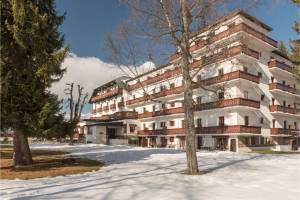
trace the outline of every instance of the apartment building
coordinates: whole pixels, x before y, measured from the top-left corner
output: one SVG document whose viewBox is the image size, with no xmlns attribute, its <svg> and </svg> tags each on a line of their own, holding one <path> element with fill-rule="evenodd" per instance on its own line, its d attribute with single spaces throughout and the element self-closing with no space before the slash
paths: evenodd
<svg viewBox="0 0 300 200">
<path fill-rule="evenodd" d="M 277 42 L 266 35 L 273 29 L 261 21 L 243 11 L 236 11 L 220 19 L 207 28 L 194 35 L 191 41 L 191 52 L 193 60 L 190 64 L 190 72 L 193 78 L 193 93 L 197 141 L 197 148 L 201 148 L 240 151 L 258 148 L 275 148 L 279 150 L 288 150 L 299 147 L 299 126 L 300 122 L 296 102 L 300 95 L 295 78 L 292 73 L 293 69 L 292 64 L 289 59 L 277 51 Z M 180 52 L 175 52 L 170 58 L 168 63 L 134 78 L 122 77 L 96 88 L 90 100 L 93 105 L 92 117 L 87 120 L 87 141 L 110 144 L 130 143 L 150 147 L 165 147 L 184 148 L 185 144 L 183 100 L 183 83 L 180 68 L 181 57 Z"/>
</svg>

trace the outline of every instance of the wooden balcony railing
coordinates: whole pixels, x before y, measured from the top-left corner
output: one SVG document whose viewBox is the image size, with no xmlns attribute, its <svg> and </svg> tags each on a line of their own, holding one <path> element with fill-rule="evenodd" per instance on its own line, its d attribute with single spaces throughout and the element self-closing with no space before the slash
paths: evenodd
<svg viewBox="0 0 300 200">
<path fill-rule="evenodd" d="M 241 133 L 260 134 L 261 132 L 261 127 L 251 126 L 235 125 L 231 125 L 233 126 L 220 126 L 208 127 L 204 127 L 196 128 L 196 133 L 199 134 L 222 134 Z M 138 131 L 138 135 L 142 136 L 143 135 L 184 135 L 185 133 L 185 129 L 183 128 L 177 128 L 173 129 L 167 129 L 147 130 L 142 130 Z"/>
<path fill-rule="evenodd" d="M 210 56 L 204 57 L 199 60 L 194 60 L 194 62 L 190 64 L 190 68 L 193 69 L 199 68 L 204 66 L 207 65 L 235 56 L 242 53 L 255 58 L 259 60 L 259 54 L 258 52 L 248 48 L 244 45 L 240 45 L 232 47 L 231 47 L 220 52 L 216 54 L 214 54 Z M 172 77 L 179 75 L 181 71 L 179 67 L 174 67 L 176 68 L 167 70 L 163 73 L 154 77 L 150 77 L 143 81 L 128 86 L 128 90 L 132 90 L 152 84 L 156 83 L 162 80 L 165 80 Z"/>
<path fill-rule="evenodd" d="M 208 45 L 213 43 L 230 36 L 238 32 L 243 31 L 275 47 L 277 47 L 277 41 L 260 32 L 256 31 L 256 30 L 249 26 L 244 23 L 241 23 L 230 28 L 225 31 L 222 32 L 208 38 L 209 39 L 201 40 L 197 41 L 194 45 L 190 47 L 190 52 L 194 52 L 194 51 L 202 48 Z M 181 57 L 181 54 L 179 53 L 175 53 L 170 56 L 170 59 L 171 61 L 177 59 Z"/>
<path fill-rule="evenodd" d="M 214 84 L 228 81 L 240 78 L 251 81 L 257 83 L 259 83 L 259 77 L 255 75 L 250 74 L 246 72 L 242 71 L 238 70 L 240 71 L 236 71 L 224 74 L 225 75 L 222 75 L 207 79 L 200 81 L 200 84 L 205 86 Z"/>
<path fill-rule="evenodd" d="M 269 68 L 279 68 L 283 70 L 287 71 L 291 73 L 293 72 L 293 67 L 290 66 L 284 63 L 282 63 L 274 59 L 273 59 L 269 61 L 268 64 Z"/>
<path fill-rule="evenodd" d="M 138 115 L 138 113 L 133 111 L 120 111 L 122 112 L 117 112 L 111 115 L 111 119 L 117 120 L 128 119 L 137 119 Z"/>
<path fill-rule="evenodd" d="M 297 113 L 297 109 L 296 108 L 286 107 L 279 105 L 271 105 L 269 106 L 270 112 L 282 112 L 286 113 L 295 114 Z"/>
<path fill-rule="evenodd" d="M 118 103 L 118 107 L 121 108 L 125 106 L 125 102 L 123 101 L 119 102 Z"/>
<path fill-rule="evenodd" d="M 280 83 L 270 83 L 269 86 L 269 90 L 276 90 L 276 89 L 285 91 L 291 93 L 295 94 L 299 94 L 299 91 L 295 88 L 285 85 L 284 85 Z"/>
<path fill-rule="evenodd" d="M 94 102 L 105 99 L 109 97 L 111 97 L 122 93 L 122 88 L 115 88 L 117 89 L 112 89 L 107 91 L 107 92 L 97 95 L 91 98 L 91 102 Z"/>
<path fill-rule="evenodd" d="M 90 119 L 105 120 L 115 120 L 132 119 L 137 119 L 138 115 L 137 112 L 131 111 L 120 111 L 122 112 L 117 112 L 113 114 L 107 115 L 103 115 L 99 117 L 93 117 Z"/>
<path fill-rule="evenodd" d="M 108 111 L 109 110 L 109 106 L 104 106 L 103 109 L 103 111 Z"/>
<path fill-rule="evenodd" d="M 271 128 L 271 135 L 291 135 L 296 134 L 293 132 L 300 131 L 296 129 L 292 129 L 276 128 Z"/>
<path fill-rule="evenodd" d="M 260 102 L 258 101 L 248 99 L 240 98 L 232 98 L 234 99 L 229 99 L 212 102 L 197 104 L 194 106 L 194 110 L 197 111 L 207 110 L 212 109 L 228 107 L 237 106 L 245 106 L 259 109 L 260 107 Z M 177 114 L 183 113 L 184 111 L 183 107 L 179 107 L 175 108 L 171 108 L 153 112 L 145 112 L 138 115 L 138 119 L 160 116 L 168 115 Z"/>
<path fill-rule="evenodd" d="M 116 108 L 116 104 L 111 104 L 110 107 L 111 110 L 115 110 Z"/>
<path fill-rule="evenodd" d="M 97 107 L 96 112 L 102 112 L 102 108 L 100 108 L 102 107 L 98 108 Z"/>
<path fill-rule="evenodd" d="M 212 134 L 217 133 L 215 134 L 230 133 L 245 133 L 260 134 L 261 132 L 261 127 L 253 126 L 235 125 L 231 125 L 233 126 L 221 126 L 209 127 L 205 127 L 197 128 L 197 133 L 202 134 Z"/>
<path fill-rule="evenodd" d="M 259 77 L 242 71 L 234 71 L 236 72 L 232 72 L 222 75 L 207 79 L 201 81 L 193 84 L 193 89 L 197 89 L 198 88 L 202 85 L 206 86 L 218 83 L 220 83 L 240 78 L 243 79 L 251 81 L 257 83 L 259 83 Z M 168 89 L 149 95 L 130 100 L 126 101 L 126 105 L 131 105 L 136 103 L 145 102 L 145 101 L 153 99 L 170 95 L 179 94 L 183 92 L 183 88 L 182 86 L 178 86 L 178 87 Z"/>
<path fill-rule="evenodd" d="M 236 98 L 232 99 L 228 99 L 212 102 L 205 103 L 196 105 L 195 108 L 195 110 L 199 111 L 204 110 L 206 110 L 218 108 L 222 108 L 236 106 L 244 106 L 256 108 L 260 108 L 260 102 L 258 101 L 248 99 L 240 98 Z"/>
</svg>

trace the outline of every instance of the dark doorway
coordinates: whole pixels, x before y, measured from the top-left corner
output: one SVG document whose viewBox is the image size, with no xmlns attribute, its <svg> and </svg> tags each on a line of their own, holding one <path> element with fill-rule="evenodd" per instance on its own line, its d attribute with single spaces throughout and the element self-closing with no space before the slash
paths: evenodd
<svg viewBox="0 0 300 200">
<path fill-rule="evenodd" d="M 230 146 L 230 151 L 235 152 L 237 151 L 236 146 L 236 139 L 231 139 Z"/>
</svg>

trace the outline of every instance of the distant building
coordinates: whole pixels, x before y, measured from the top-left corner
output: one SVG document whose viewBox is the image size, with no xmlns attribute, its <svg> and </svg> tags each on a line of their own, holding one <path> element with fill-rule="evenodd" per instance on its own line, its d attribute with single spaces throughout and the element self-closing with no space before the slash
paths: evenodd
<svg viewBox="0 0 300 200">
<path fill-rule="evenodd" d="M 241 10 L 230 14 L 218 20 L 209 28 L 193 36 L 195 40 L 191 44 L 191 50 L 193 61 L 190 66 L 192 73 L 199 73 L 194 77 L 193 96 L 195 103 L 195 119 L 197 138 L 197 147 L 202 148 L 241 151 L 262 148 L 269 148 L 268 143 L 278 150 L 288 150 L 298 147 L 299 138 L 297 134 L 299 127 L 299 115 L 295 98 L 300 97 L 295 78 L 292 73 L 293 69 L 292 64 L 288 58 L 277 51 L 277 42 L 266 35 L 272 28 Z M 110 144 L 124 144 L 131 143 L 143 146 L 149 146 L 184 148 L 185 144 L 185 139 L 182 103 L 173 101 L 183 99 L 182 76 L 178 65 L 180 60 L 180 52 L 170 56 L 169 63 L 134 78 L 122 77 L 96 88 L 90 100 L 93 105 L 92 116 L 86 120 L 86 142 Z M 222 88 L 216 93 L 201 89 L 200 85 L 216 90 Z M 215 46 L 213 50 L 207 48 L 207 41 L 212 42 Z M 152 99 L 163 100 L 167 103 L 149 100 L 149 94 Z"/>
</svg>

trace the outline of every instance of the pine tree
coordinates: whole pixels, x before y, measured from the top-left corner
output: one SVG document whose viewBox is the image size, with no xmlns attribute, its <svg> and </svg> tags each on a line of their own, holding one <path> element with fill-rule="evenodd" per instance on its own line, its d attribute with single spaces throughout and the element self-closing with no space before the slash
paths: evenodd
<svg viewBox="0 0 300 200">
<path fill-rule="evenodd" d="M 288 51 L 283 41 L 280 41 L 278 47 L 279 52 L 283 55 L 286 56 L 288 56 Z"/>
<path fill-rule="evenodd" d="M 32 164 L 32 159 L 28 143 L 27 138 L 33 135 L 37 136 L 43 133 L 42 129 L 41 116 L 48 112 L 47 117 L 54 116 L 58 116 L 57 113 L 50 113 L 49 107 L 47 112 L 47 106 L 54 106 L 57 102 L 57 98 L 49 93 L 48 89 L 52 83 L 60 79 L 65 71 L 61 68 L 61 64 L 67 53 L 68 49 L 64 47 L 64 39 L 58 30 L 64 19 L 64 16 L 59 16 L 55 9 L 55 4 L 53 0 L 1 0 L 1 129 L 9 128 L 14 130 L 14 166 Z"/>
<path fill-rule="evenodd" d="M 295 74 L 300 80 L 300 40 L 299 35 L 300 37 L 300 23 L 299 21 L 295 21 L 293 25 L 293 29 L 296 31 L 298 38 L 299 39 L 291 40 L 290 42 L 291 54 L 289 58 L 293 62 L 295 69 Z M 300 0 L 292 0 L 293 3 L 299 8 L 300 8 Z"/>
</svg>

